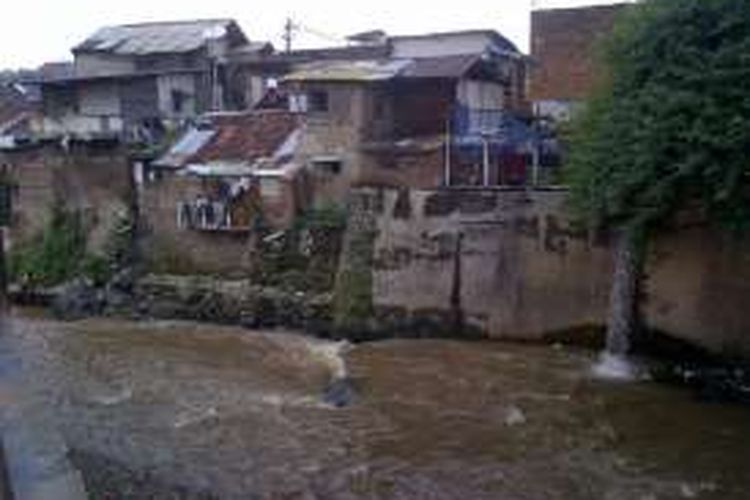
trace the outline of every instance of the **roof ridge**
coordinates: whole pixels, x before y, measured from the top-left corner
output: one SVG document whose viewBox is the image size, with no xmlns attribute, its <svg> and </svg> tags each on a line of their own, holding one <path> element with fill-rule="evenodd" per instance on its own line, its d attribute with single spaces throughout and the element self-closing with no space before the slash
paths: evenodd
<svg viewBox="0 0 750 500">
<path fill-rule="evenodd" d="M 227 23 L 236 22 L 236 20 L 232 18 L 202 18 L 189 20 L 188 19 L 178 20 L 147 21 L 143 22 L 120 24 L 108 25 L 102 28 L 129 28 L 146 27 L 170 25 L 183 25 L 205 23 Z"/>
<path fill-rule="evenodd" d="M 574 6 L 560 7 L 537 8 L 532 10 L 532 14 L 542 12 L 565 11 L 583 11 L 597 9 L 614 9 L 632 5 L 632 2 L 624 1 L 620 1 L 609 4 L 595 4 Z"/>
</svg>

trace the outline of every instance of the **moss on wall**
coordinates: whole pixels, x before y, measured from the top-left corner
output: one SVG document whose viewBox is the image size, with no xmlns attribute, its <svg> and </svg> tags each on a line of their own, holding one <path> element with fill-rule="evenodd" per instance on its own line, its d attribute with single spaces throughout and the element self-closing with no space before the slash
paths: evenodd
<svg viewBox="0 0 750 500">
<path fill-rule="evenodd" d="M 350 204 L 350 211 L 339 270 L 334 293 L 334 319 L 336 328 L 346 330 L 366 329 L 374 316 L 373 299 L 373 268 L 375 239 L 377 234 L 376 227 L 376 216 L 371 208 L 374 204 L 370 198 L 377 195 L 369 192 L 361 192 L 352 197 Z"/>
</svg>

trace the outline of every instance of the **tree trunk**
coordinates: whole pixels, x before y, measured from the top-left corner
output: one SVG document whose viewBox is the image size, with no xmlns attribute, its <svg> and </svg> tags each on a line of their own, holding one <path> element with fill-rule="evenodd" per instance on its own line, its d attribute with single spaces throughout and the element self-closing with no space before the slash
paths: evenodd
<svg viewBox="0 0 750 500">
<path fill-rule="evenodd" d="M 645 230 L 642 225 L 635 224 L 624 227 L 620 230 L 616 238 L 614 253 L 614 269 L 610 300 L 606 344 L 607 353 L 617 356 L 624 356 L 628 354 L 631 348 L 632 341 L 638 333 L 641 325 L 640 316 L 640 291 L 644 270 L 644 250 Z"/>
</svg>

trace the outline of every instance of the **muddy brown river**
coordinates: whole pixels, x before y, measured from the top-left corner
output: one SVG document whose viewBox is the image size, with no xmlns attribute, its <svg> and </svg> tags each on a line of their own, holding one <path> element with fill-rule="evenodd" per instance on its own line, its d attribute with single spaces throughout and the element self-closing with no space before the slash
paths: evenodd
<svg viewBox="0 0 750 500">
<path fill-rule="evenodd" d="M 608 383 L 591 379 L 593 353 L 576 349 L 483 342 L 467 343 L 439 340 L 395 340 L 354 346 L 313 339 L 289 332 L 265 332 L 179 322 L 132 322 L 98 319 L 70 324 L 25 316 L 8 320 L 3 334 L 22 373 L 23 391 L 45 423 L 56 428 L 84 477 L 90 498 L 356 499 L 463 500 L 500 499 L 750 499 L 750 408 L 698 402 L 689 391 L 652 382 Z M 336 376 L 350 376 L 356 392 L 351 405 L 339 409 L 322 401 L 326 385 Z"/>
</svg>

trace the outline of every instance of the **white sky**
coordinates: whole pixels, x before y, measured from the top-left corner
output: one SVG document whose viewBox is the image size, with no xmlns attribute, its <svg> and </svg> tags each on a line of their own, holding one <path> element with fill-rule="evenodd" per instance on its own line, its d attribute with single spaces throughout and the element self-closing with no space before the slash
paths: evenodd
<svg viewBox="0 0 750 500">
<path fill-rule="evenodd" d="M 36 67 L 44 62 L 71 59 L 70 48 L 83 40 L 100 26 L 159 20 L 228 17 L 236 19 L 251 40 L 271 40 L 278 49 L 284 47 L 281 38 L 283 24 L 288 16 L 309 28 L 339 38 L 353 33 L 381 28 L 390 34 L 403 34 L 460 29 L 485 28 L 495 29 L 511 39 L 525 52 L 528 47 L 529 13 L 533 3 L 539 7 L 558 7 L 613 3 L 612 0 L 462 0 L 450 2 L 416 2 L 405 0 L 376 0 L 362 3 L 342 0 L 289 0 L 283 1 L 209 0 L 2 0 L 5 4 L 0 19 L 0 68 Z M 326 39 L 301 33 L 296 42 L 297 47 L 331 45 Z"/>
</svg>

